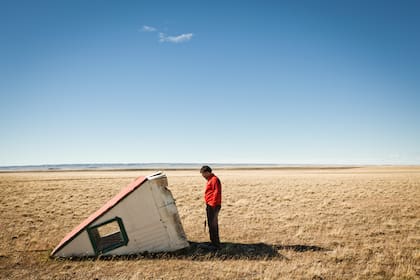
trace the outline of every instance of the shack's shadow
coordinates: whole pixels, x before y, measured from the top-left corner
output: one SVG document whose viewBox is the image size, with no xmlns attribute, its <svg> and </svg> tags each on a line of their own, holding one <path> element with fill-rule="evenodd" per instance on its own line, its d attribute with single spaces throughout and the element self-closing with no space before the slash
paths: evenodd
<svg viewBox="0 0 420 280">
<path fill-rule="evenodd" d="M 308 245 L 281 245 L 277 244 L 255 243 L 248 244 L 246 243 L 238 243 L 226 242 L 222 243 L 218 251 L 211 247 L 209 243 L 202 243 L 190 241 L 189 240 L 190 246 L 184 249 L 173 252 L 159 253 L 145 253 L 122 256 L 101 256 L 93 258 L 72 258 L 73 260 L 80 261 L 88 259 L 115 260 L 128 260 L 151 259 L 175 259 L 198 260 L 196 261 L 216 259 L 220 260 L 235 259 L 257 260 L 280 259 L 288 259 L 278 251 L 291 250 L 297 252 L 305 252 L 310 251 L 314 252 L 319 251 L 329 251 L 328 249 L 316 246 Z"/>
</svg>

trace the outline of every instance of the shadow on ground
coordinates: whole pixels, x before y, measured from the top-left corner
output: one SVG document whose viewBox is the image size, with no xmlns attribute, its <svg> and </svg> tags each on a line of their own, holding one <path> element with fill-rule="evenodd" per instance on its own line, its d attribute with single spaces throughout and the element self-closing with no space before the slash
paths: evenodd
<svg viewBox="0 0 420 280">
<path fill-rule="evenodd" d="M 209 243 L 190 242 L 190 247 L 175 252 L 157 253 L 144 253 L 132 255 L 120 256 L 101 256 L 93 258 L 71 258 L 74 260 L 99 259 L 104 260 L 127 260 L 150 259 L 175 259 L 200 260 L 206 260 L 217 259 L 221 260 L 232 259 L 260 260 L 275 259 L 288 259 L 278 251 L 287 250 L 291 250 L 297 252 L 303 252 L 328 251 L 328 249 L 316 246 L 306 245 L 280 245 L 261 243 L 254 243 L 250 244 L 244 243 L 234 243 L 228 242 L 222 243 L 219 249 L 217 250 L 211 247 Z"/>
</svg>

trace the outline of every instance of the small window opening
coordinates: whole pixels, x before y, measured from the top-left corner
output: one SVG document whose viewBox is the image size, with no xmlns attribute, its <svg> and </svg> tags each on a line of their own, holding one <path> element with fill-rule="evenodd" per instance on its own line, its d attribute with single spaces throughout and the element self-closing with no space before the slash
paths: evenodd
<svg viewBox="0 0 420 280">
<path fill-rule="evenodd" d="M 116 217 L 97 225 L 88 228 L 88 233 L 93 247 L 95 251 L 96 255 L 102 254 L 128 244 L 128 238 L 122 221 L 120 217 Z"/>
</svg>

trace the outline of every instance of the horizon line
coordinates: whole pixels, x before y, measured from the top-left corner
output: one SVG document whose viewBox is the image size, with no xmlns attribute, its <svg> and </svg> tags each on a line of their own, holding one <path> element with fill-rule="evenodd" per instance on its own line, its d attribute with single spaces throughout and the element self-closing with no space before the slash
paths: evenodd
<svg viewBox="0 0 420 280">
<path fill-rule="evenodd" d="M 70 166 L 137 166 L 141 165 L 146 166 L 173 165 L 188 166 L 216 165 L 214 166 L 267 166 L 271 167 L 304 166 L 416 166 L 420 165 L 420 163 L 406 163 L 384 162 L 381 163 L 377 162 L 370 162 L 332 163 L 311 163 L 307 162 L 297 163 L 278 163 L 268 162 L 264 163 L 250 162 L 191 162 L 137 162 L 127 163 L 119 162 L 115 163 L 109 162 L 98 162 L 94 163 L 54 163 L 32 164 L 16 164 L 0 165 L 0 168 L 14 168 L 37 167 L 47 167 Z"/>
</svg>

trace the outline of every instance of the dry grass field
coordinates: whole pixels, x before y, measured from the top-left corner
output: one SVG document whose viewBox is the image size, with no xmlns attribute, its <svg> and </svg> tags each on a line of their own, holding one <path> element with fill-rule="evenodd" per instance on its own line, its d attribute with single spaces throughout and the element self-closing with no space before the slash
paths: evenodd
<svg viewBox="0 0 420 280">
<path fill-rule="evenodd" d="M 222 249 L 216 253 L 192 249 L 182 253 L 162 255 L 147 255 L 125 258 L 69 260 L 54 260 L 49 258 L 49 253 L 68 232 L 135 178 L 142 175 L 149 175 L 150 171 L 102 171 L 30 172 L 0 173 L 0 279 L 7 279 L 364 279 L 420 279 L 420 167 L 363 167 L 344 169 L 309 169 L 215 170 L 223 184 L 223 204 L 219 219 L 221 239 L 225 243 Z M 170 188 L 175 198 L 185 231 L 190 241 L 199 242 L 208 241 L 208 236 L 203 227 L 205 211 L 202 198 L 205 181 L 197 171 L 167 171 Z"/>
</svg>

